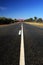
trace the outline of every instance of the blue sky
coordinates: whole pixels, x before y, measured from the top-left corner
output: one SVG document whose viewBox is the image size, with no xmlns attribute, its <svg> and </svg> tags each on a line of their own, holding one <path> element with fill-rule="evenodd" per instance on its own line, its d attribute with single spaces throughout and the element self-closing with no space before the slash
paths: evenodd
<svg viewBox="0 0 43 65">
<path fill-rule="evenodd" d="M 36 16 L 39 18 L 39 17 L 43 18 L 43 0 L 0 0 L 0 16 L 4 17 L 15 18 L 20 19 L 24 19 L 32 17 L 32 19 L 35 15 Z"/>
</svg>

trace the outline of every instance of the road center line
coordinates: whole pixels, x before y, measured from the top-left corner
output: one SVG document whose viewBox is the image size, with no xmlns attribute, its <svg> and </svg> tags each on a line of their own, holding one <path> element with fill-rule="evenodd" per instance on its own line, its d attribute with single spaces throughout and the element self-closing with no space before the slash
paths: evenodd
<svg viewBox="0 0 43 65">
<path fill-rule="evenodd" d="M 20 52 L 20 60 L 19 65 L 25 65 L 25 59 L 24 48 L 24 42 L 23 31 L 23 24 L 21 24 L 21 41 Z"/>
</svg>

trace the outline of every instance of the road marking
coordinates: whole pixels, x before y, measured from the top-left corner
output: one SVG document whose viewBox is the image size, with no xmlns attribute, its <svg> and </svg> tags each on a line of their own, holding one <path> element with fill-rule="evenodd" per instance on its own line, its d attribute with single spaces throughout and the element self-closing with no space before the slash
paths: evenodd
<svg viewBox="0 0 43 65">
<path fill-rule="evenodd" d="M 21 31 L 20 29 L 18 34 L 21 35 Z"/>
<path fill-rule="evenodd" d="M 21 42 L 20 53 L 20 60 L 19 65 L 25 65 L 25 59 L 24 48 L 24 42 L 23 31 L 23 24 L 21 24 Z"/>
</svg>

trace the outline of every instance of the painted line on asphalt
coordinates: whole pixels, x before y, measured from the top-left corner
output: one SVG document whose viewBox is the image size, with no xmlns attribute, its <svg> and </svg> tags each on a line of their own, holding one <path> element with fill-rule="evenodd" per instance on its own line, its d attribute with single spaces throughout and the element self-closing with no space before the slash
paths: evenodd
<svg viewBox="0 0 43 65">
<path fill-rule="evenodd" d="M 25 65 L 25 58 L 24 47 L 24 41 L 23 30 L 23 24 L 21 24 L 21 41 L 20 52 L 20 58 L 19 65 Z"/>
</svg>

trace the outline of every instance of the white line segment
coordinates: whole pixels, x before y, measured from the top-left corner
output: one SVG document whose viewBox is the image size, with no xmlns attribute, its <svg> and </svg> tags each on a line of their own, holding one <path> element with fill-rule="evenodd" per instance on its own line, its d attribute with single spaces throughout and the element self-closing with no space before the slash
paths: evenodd
<svg viewBox="0 0 43 65">
<path fill-rule="evenodd" d="M 24 42 L 23 31 L 23 24 L 21 24 L 21 41 L 20 52 L 20 60 L 19 65 L 25 65 L 25 59 L 24 48 Z"/>
</svg>

